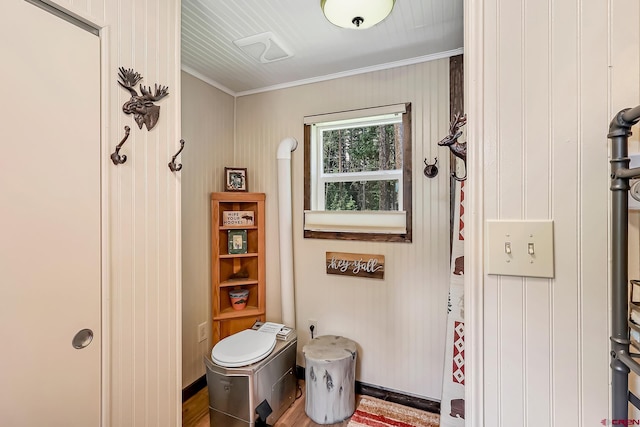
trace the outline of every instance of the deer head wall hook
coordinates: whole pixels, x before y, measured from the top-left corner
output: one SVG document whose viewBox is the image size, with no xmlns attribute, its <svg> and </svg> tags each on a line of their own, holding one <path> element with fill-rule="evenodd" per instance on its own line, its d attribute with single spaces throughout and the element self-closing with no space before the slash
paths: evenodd
<svg viewBox="0 0 640 427">
<path fill-rule="evenodd" d="M 129 91 L 132 98 L 123 105 L 123 111 L 127 114 L 134 114 L 134 119 L 141 130 L 144 123 L 148 131 L 151 130 L 156 124 L 159 118 L 160 107 L 155 105 L 154 102 L 158 101 L 168 95 L 168 87 L 156 84 L 153 93 L 151 87 L 146 87 L 140 84 L 140 96 L 134 88 L 143 77 L 132 69 L 126 69 L 120 66 L 118 77 L 119 79 L 118 84 L 125 89 Z"/>
<path fill-rule="evenodd" d="M 453 155 L 463 160 L 465 171 L 465 175 L 462 177 L 458 177 L 454 172 L 451 174 L 454 179 L 458 181 L 463 181 L 467 179 L 466 158 L 467 151 L 466 148 L 466 142 L 460 143 L 457 139 L 464 133 L 459 129 L 466 124 L 466 115 L 460 114 L 456 114 L 450 124 L 449 134 L 444 138 L 438 142 L 438 146 L 448 146 L 450 149 Z"/>
</svg>

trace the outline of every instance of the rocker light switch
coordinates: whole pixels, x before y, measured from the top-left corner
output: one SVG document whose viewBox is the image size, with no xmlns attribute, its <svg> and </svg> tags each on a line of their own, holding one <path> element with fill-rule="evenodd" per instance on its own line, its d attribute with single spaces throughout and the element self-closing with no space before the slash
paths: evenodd
<svg viewBox="0 0 640 427">
<path fill-rule="evenodd" d="M 534 277 L 554 278 L 553 221 L 487 221 L 487 254 L 486 265 L 488 274 Z"/>
</svg>

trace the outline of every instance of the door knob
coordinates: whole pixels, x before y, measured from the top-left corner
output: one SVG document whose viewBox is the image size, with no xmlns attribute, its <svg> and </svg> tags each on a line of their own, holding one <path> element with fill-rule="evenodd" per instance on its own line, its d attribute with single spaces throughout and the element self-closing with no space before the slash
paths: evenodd
<svg viewBox="0 0 640 427">
<path fill-rule="evenodd" d="M 92 330 L 88 329 L 82 329 L 75 335 L 72 341 L 72 344 L 75 349 L 82 349 L 86 347 L 91 343 L 93 338 L 93 334 Z"/>
</svg>

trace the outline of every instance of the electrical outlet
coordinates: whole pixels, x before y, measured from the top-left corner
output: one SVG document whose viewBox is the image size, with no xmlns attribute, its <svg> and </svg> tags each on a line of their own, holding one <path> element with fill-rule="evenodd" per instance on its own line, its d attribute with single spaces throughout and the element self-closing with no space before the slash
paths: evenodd
<svg viewBox="0 0 640 427">
<path fill-rule="evenodd" d="M 197 334 L 198 338 L 198 342 L 206 341 L 207 337 L 207 322 L 205 322 L 198 325 Z"/>
<path fill-rule="evenodd" d="M 311 336 L 314 337 L 318 336 L 318 332 L 317 321 L 313 319 L 309 319 L 308 322 L 308 329 Z"/>
</svg>

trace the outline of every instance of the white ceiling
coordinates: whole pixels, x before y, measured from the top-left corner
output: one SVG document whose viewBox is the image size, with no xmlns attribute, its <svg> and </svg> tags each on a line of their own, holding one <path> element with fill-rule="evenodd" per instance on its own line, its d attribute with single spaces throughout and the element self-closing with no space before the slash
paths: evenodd
<svg viewBox="0 0 640 427">
<path fill-rule="evenodd" d="M 363 31 L 339 28 L 327 21 L 320 7 L 320 0 L 182 0 L 182 69 L 233 95 L 242 95 L 363 72 L 420 62 L 461 53 L 463 44 L 463 0 L 397 0 L 390 16 L 378 25 Z M 272 32 L 294 53 L 293 57 L 264 64 L 245 54 L 233 41 L 265 32 Z"/>
</svg>

